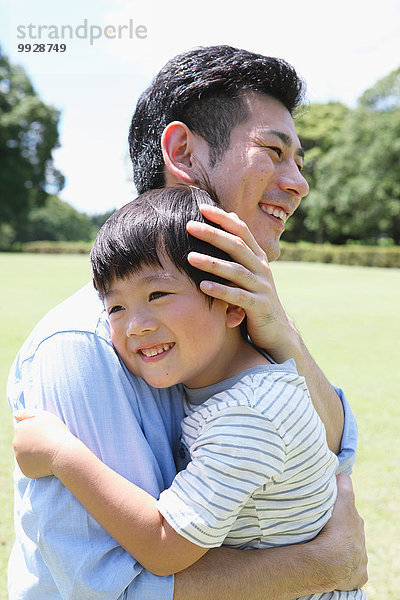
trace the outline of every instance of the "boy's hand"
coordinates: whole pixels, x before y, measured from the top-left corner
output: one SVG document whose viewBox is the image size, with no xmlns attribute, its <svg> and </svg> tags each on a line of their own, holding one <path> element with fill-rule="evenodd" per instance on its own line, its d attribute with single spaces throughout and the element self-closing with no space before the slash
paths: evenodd
<svg viewBox="0 0 400 600">
<path fill-rule="evenodd" d="M 233 213 L 227 213 L 219 208 L 206 205 L 201 205 L 201 212 L 209 220 L 221 226 L 223 231 L 206 224 L 193 221 L 188 223 L 187 228 L 190 234 L 227 252 L 235 262 L 228 262 L 205 255 L 193 252 L 189 254 L 188 259 L 191 265 L 201 270 L 215 274 L 231 281 L 234 287 L 212 282 L 202 282 L 200 286 L 203 292 L 210 296 L 241 307 L 246 311 L 248 332 L 253 342 L 260 347 L 267 349 L 279 363 L 279 347 L 286 345 L 297 334 L 279 299 L 266 253 L 259 246 L 245 223 Z"/>
<path fill-rule="evenodd" d="M 56 416 L 46 411 L 36 411 L 20 410 L 13 413 L 14 417 L 17 421 L 14 428 L 14 434 L 13 445 L 16 458 L 20 468 L 24 475 L 31 478 L 38 478 L 51 475 L 53 474 L 53 462 L 60 448 L 69 440 L 74 437 L 69 431 L 64 423 Z"/>
</svg>

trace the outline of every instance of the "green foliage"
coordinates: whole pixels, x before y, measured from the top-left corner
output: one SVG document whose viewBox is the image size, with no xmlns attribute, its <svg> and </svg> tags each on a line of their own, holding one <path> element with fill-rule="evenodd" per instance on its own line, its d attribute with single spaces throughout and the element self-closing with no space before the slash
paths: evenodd
<svg viewBox="0 0 400 600">
<path fill-rule="evenodd" d="M 349 108 L 338 102 L 331 102 L 324 104 L 313 103 L 296 120 L 296 127 L 299 138 L 306 153 L 303 173 L 309 184 L 312 195 L 317 185 L 317 167 L 321 159 L 334 145 L 335 137 L 342 128 L 350 112 Z M 285 240 L 293 242 L 300 240 L 313 241 L 316 237 L 313 228 L 308 226 L 309 202 L 310 195 L 304 199 L 295 214 L 288 222 L 285 234 Z"/>
<path fill-rule="evenodd" d="M 388 244 L 376 246 L 367 246 L 356 244 L 347 245 L 317 244 L 306 242 L 295 243 L 281 242 L 281 250 L 280 261 L 296 261 L 307 262 L 330 263 L 348 265 L 394 268 L 400 268 L 400 247 Z"/>
<path fill-rule="evenodd" d="M 0 49 L 0 159 L 1 163 L 0 178 L 0 223 L 9 223 L 18 233 L 23 225 L 26 217 L 32 207 L 42 204 L 46 198 L 49 185 L 56 192 L 63 187 L 64 178 L 54 167 L 52 160 L 52 151 L 58 144 L 58 133 L 57 128 L 59 113 L 56 109 L 43 103 L 37 95 L 29 79 L 21 67 L 11 65 Z"/>
<path fill-rule="evenodd" d="M 299 136 L 307 152 L 304 173 L 310 184 L 310 193 L 303 201 L 299 211 L 289 222 L 285 240 L 291 241 L 300 240 L 345 244 L 349 239 L 361 241 L 365 244 L 376 244 L 383 239 L 391 239 L 396 244 L 400 244 L 400 181 L 399 176 L 400 154 L 400 67 L 363 94 L 356 109 L 352 110 L 338 103 L 316 104 L 296 123 Z"/>
<path fill-rule="evenodd" d="M 95 235 L 95 230 L 91 220 L 86 214 L 76 211 L 72 206 L 55 196 L 49 196 L 43 206 L 32 209 L 27 219 L 26 225 L 20 232 L 17 241 L 24 242 L 38 240 L 61 241 L 89 241 L 93 239 Z"/>
<path fill-rule="evenodd" d="M 372 108 L 378 111 L 386 111 L 395 108 L 400 108 L 400 66 L 399 68 L 390 73 L 389 75 L 378 81 L 374 87 L 368 90 L 360 97 L 359 102 L 360 106 Z"/>
<path fill-rule="evenodd" d="M 22 244 L 19 248 L 24 252 L 39 254 L 89 254 L 90 251 L 93 244 L 92 241 L 88 242 L 80 241 L 75 242 L 71 241 L 60 242 L 56 241 L 33 241 Z"/>
<path fill-rule="evenodd" d="M 97 232 L 113 213 L 114 211 L 115 210 L 111 210 L 101 214 L 91 215 L 89 217 L 96 231 Z"/>
<path fill-rule="evenodd" d="M 382 235 L 393 238 L 396 243 L 400 243 L 400 183 L 399 176 L 400 154 L 400 109 L 379 112 L 369 108 L 359 107 L 351 113 L 330 151 L 320 158 L 316 171 L 316 188 L 307 201 L 307 226 L 317 232 L 319 240 L 327 239 L 334 243 L 343 243 L 349 238 L 375 241 Z"/>
</svg>

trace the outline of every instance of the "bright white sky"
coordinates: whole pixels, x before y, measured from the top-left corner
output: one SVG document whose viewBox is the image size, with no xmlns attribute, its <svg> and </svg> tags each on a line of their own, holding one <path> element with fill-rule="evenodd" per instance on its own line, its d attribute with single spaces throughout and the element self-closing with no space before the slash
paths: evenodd
<svg viewBox="0 0 400 600">
<path fill-rule="evenodd" d="M 178 53 L 199 45 L 228 44 L 264 54 L 281 57 L 291 62 L 307 82 L 309 100 L 323 102 L 336 99 L 353 107 L 360 94 L 400 64 L 400 2 L 396 0 L 338 0 L 331 2 L 320 0 L 273 0 L 246 0 L 235 3 L 230 0 L 203 0 L 198 5 L 177 0 L 144 0 L 140 3 L 130 0 L 71 0 L 67 3 L 54 0 L 0 0 L 0 42 L 11 61 L 24 67 L 41 98 L 61 110 L 60 131 L 61 147 L 54 152 L 55 164 L 66 177 L 66 185 L 60 196 L 79 210 L 91 213 L 99 213 L 121 206 L 132 198 L 135 192 L 131 178 L 127 145 L 128 127 L 138 96 L 168 59 Z M 129 38 L 127 28 L 122 30 L 123 39 L 107 39 L 103 36 L 91 45 L 89 39 L 18 39 L 17 26 L 34 25 L 33 34 L 38 35 L 38 25 L 80 27 L 83 35 L 85 18 L 88 28 L 111 26 L 110 35 L 121 25 L 146 26 L 147 39 Z M 18 53 L 17 44 L 41 42 L 67 43 L 66 53 Z"/>
</svg>

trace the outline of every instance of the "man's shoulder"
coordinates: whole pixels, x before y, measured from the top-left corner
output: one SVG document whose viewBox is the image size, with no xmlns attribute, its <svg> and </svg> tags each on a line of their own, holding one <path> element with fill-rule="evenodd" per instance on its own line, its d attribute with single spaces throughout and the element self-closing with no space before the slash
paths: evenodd
<svg viewBox="0 0 400 600">
<path fill-rule="evenodd" d="M 32 354 L 45 340 L 64 333 L 81 333 L 92 334 L 108 342 L 110 341 L 108 328 L 106 321 L 106 316 L 102 302 L 97 293 L 91 284 L 87 284 L 61 303 L 49 311 L 39 322 L 35 327 L 27 339 L 21 350 L 25 354 Z"/>
</svg>

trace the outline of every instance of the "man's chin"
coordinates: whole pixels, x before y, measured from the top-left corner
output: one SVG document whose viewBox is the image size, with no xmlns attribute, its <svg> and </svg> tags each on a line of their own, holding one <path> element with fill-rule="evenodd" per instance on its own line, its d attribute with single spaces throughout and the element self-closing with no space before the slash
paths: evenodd
<svg viewBox="0 0 400 600">
<path fill-rule="evenodd" d="M 264 245 L 263 249 L 265 252 L 267 256 L 268 260 L 268 262 L 272 262 L 278 259 L 281 253 L 280 244 L 279 240 L 275 240 L 272 242 L 270 241 L 269 243 Z"/>
</svg>

